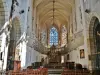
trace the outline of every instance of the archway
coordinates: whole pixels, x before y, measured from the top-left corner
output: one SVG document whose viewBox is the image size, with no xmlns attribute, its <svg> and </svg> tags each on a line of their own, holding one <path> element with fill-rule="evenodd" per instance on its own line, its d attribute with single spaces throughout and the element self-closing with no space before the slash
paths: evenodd
<svg viewBox="0 0 100 75">
<path fill-rule="evenodd" d="M 61 47 L 65 46 L 66 44 L 67 46 L 67 29 L 65 25 L 63 25 L 61 29 Z"/>
<path fill-rule="evenodd" d="M 20 22 L 17 17 L 13 19 L 12 24 L 12 28 L 10 32 L 10 41 L 8 51 L 8 57 L 7 66 L 7 70 L 13 70 L 14 68 L 14 64 L 15 56 L 15 52 L 17 44 L 17 41 L 20 39 L 21 35 L 21 31 Z"/>
<path fill-rule="evenodd" d="M 98 70 L 99 69 L 100 71 L 100 23 L 98 18 L 94 16 L 94 18 L 93 16 L 90 22 L 89 35 L 90 45 L 91 59 L 92 66 L 92 70 Z"/>
<path fill-rule="evenodd" d="M 41 33 L 40 37 L 42 38 L 40 39 L 42 44 L 45 46 L 48 46 L 46 44 L 47 38 L 47 34 L 46 30 L 42 30 Z"/>
</svg>

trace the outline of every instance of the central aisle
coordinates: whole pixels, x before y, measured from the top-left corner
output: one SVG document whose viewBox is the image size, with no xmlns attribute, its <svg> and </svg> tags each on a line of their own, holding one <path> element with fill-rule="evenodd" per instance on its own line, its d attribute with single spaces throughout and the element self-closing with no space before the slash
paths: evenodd
<svg viewBox="0 0 100 75">
<path fill-rule="evenodd" d="M 60 74 L 48 74 L 51 75 L 62 75 Z"/>
<path fill-rule="evenodd" d="M 61 69 L 48 69 L 48 75 L 61 75 L 61 74 L 63 70 Z"/>
</svg>

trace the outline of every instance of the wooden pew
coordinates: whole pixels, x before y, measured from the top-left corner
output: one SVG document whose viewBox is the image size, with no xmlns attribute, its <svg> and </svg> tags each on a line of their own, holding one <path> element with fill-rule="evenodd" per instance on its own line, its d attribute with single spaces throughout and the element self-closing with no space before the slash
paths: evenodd
<svg viewBox="0 0 100 75">
<path fill-rule="evenodd" d="M 34 70 L 36 69 L 28 69 L 21 71 L 10 71 L 5 75 L 48 75 L 48 69 L 44 68 L 42 68 L 38 69 Z"/>
<path fill-rule="evenodd" d="M 62 74 L 60 75 L 89 75 L 90 72 L 87 70 L 63 70 Z"/>
</svg>

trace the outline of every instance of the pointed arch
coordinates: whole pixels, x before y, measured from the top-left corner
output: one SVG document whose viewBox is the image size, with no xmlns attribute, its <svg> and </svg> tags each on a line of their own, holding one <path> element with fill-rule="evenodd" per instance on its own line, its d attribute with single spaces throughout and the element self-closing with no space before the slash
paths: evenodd
<svg viewBox="0 0 100 75">
<path fill-rule="evenodd" d="M 62 33 L 61 38 L 62 36 L 61 41 L 61 46 L 65 46 L 67 43 L 67 30 L 66 25 L 63 25 L 61 28 L 61 35 Z"/>
<path fill-rule="evenodd" d="M 54 43 L 54 45 L 58 45 L 58 41 L 59 37 L 58 39 L 58 33 L 57 29 L 53 26 L 50 30 L 50 38 L 49 43 L 51 47 Z"/>
<path fill-rule="evenodd" d="M 90 48 L 91 56 L 90 54 L 91 58 L 91 62 L 92 70 L 99 69 L 100 69 L 100 63 L 99 65 L 100 61 L 99 62 L 100 59 L 100 54 L 98 54 L 100 51 L 100 45 L 99 47 L 100 43 L 100 34 L 99 36 L 100 30 L 100 23 L 99 19 L 95 16 L 93 16 L 90 22 L 89 31 L 89 40 Z"/>
</svg>

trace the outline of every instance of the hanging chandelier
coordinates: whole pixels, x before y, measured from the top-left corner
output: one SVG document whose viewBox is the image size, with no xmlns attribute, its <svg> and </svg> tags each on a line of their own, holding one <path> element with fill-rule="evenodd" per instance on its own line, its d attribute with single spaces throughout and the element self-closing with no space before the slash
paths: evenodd
<svg viewBox="0 0 100 75">
<path fill-rule="evenodd" d="M 54 22 L 55 16 L 54 17 L 55 13 L 54 15 L 55 9 L 55 5 L 54 7 L 55 3 L 55 0 L 53 0 L 53 24 L 54 26 Z"/>
</svg>

